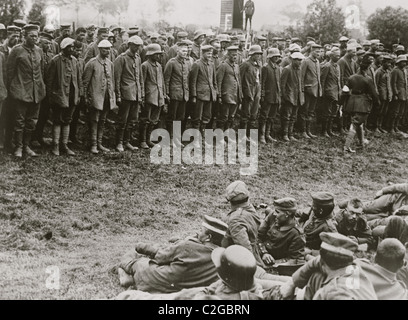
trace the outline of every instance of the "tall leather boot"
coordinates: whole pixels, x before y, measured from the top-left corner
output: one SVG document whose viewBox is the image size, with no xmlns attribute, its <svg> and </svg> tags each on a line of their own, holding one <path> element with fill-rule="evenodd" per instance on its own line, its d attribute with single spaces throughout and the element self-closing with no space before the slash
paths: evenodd
<svg viewBox="0 0 408 320">
<path fill-rule="evenodd" d="M 327 129 L 328 129 L 328 119 L 323 119 L 322 122 L 322 130 L 321 132 L 322 136 L 329 138 L 330 138 L 330 134 L 329 136 Z"/>
<path fill-rule="evenodd" d="M 125 130 L 124 130 L 123 126 L 119 127 L 118 127 L 116 131 L 116 146 L 115 150 L 121 153 L 122 152 L 124 152 L 123 139 L 124 141 L 124 134 Z"/>
<path fill-rule="evenodd" d="M 14 143 L 15 147 L 14 154 L 15 157 L 22 158 L 23 148 L 23 132 L 21 131 L 15 131 L 14 134 Z"/>
<path fill-rule="evenodd" d="M 329 137 L 338 136 L 338 134 L 334 133 L 333 130 L 333 126 L 334 118 L 330 118 L 328 121 L 327 133 L 331 136 Z"/>
<path fill-rule="evenodd" d="M 98 150 L 104 152 L 108 152 L 110 151 L 108 148 L 104 147 L 102 143 L 103 143 L 103 139 L 104 129 L 105 125 L 104 122 L 100 122 L 98 123 L 97 136 L 97 144 Z"/>
<path fill-rule="evenodd" d="M 347 133 L 344 128 L 344 119 L 343 117 L 339 117 L 338 120 L 338 124 L 339 132 L 342 136 L 343 135 Z"/>
<path fill-rule="evenodd" d="M 149 149 L 149 147 L 146 142 L 146 138 L 147 124 L 145 123 L 140 123 L 139 128 L 140 147 L 142 149 Z"/>
<path fill-rule="evenodd" d="M 90 138 L 91 150 L 90 148 L 91 153 L 96 154 L 100 153 L 99 152 L 97 148 L 97 139 L 98 127 L 98 123 L 95 121 L 90 121 Z"/>
<path fill-rule="evenodd" d="M 62 151 L 69 156 L 75 156 L 75 153 L 68 147 L 68 143 L 70 130 L 70 126 L 69 125 L 65 125 L 61 127 L 61 136 L 62 134 L 61 141 L 62 141 L 61 148 Z"/>
<path fill-rule="evenodd" d="M 260 122 L 259 125 L 259 141 L 261 144 L 265 144 L 267 143 L 265 139 L 265 136 L 266 126 L 265 122 Z"/>
<path fill-rule="evenodd" d="M 54 124 L 52 128 L 52 135 L 53 143 L 52 154 L 56 156 L 59 156 L 60 154 L 59 147 L 61 131 L 61 125 Z"/>
<path fill-rule="evenodd" d="M 312 134 L 311 131 L 312 122 L 311 121 L 307 121 L 306 124 L 306 132 L 309 137 L 313 139 L 316 138 L 317 138 L 317 136 Z"/>
<path fill-rule="evenodd" d="M 271 134 L 273 130 L 273 121 L 271 120 L 267 121 L 266 124 L 265 139 L 267 143 L 272 143 L 277 141 L 272 137 L 272 135 Z"/>
<path fill-rule="evenodd" d="M 147 126 L 146 135 L 146 141 L 147 145 L 151 148 L 155 146 L 155 143 L 152 142 L 150 138 L 151 138 L 151 133 L 153 130 L 155 125 L 154 124 L 150 124 Z"/>
<path fill-rule="evenodd" d="M 379 133 L 385 133 L 385 132 L 382 127 L 383 117 L 379 116 L 377 118 L 376 125 L 376 129 L 378 130 L 375 130 Z"/>
<path fill-rule="evenodd" d="M 32 131 L 25 131 L 23 137 L 23 152 L 28 156 L 33 157 L 37 157 L 38 155 L 31 149 L 29 145 L 31 142 L 32 135 Z"/>
<path fill-rule="evenodd" d="M 300 127 L 302 137 L 306 139 L 310 139 L 309 135 L 307 133 L 307 122 L 306 120 L 302 120 L 300 121 L 300 125 L 301 129 Z"/>
<path fill-rule="evenodd" d="M 289 136 L 289 122 L 285 120 L 282 120 L 282 137 L 283 141 L 288 142 L 290 141 Z"/>
<path fill-rule="evenodd" d="M 123 145 L 124 149 L 131 151 L 137 151 L 138 149 L 137 147 L 133 146 L 130 142 L 130 141 L 132 134 L 132 129 L 128 128 L 129 129 L 125 129 L 124 134 Z"/>
<path fill-rule="evenodd" d="M 394 125 L 394 130 L 396 133 L 400 133 L 401 131 L 400 132 L 399 127 L 401 120 L 401 118 L 396 118 Z"/>
<path fill-rule="evenodd" d="M 290 141 L 294 141 L 295 142 L 299 140 L 294 137 L 294 129 L 295 121 L 290 121 L 288 124 L 288 134 Z"/>
<path fill-rule="evenodd" d="M 352 124 L 351 123 L 350 129 L 347 135 L 344 147 L 344 152 L 356 153 L 355 152 L 355 150 L 351 149 L 351 146 L 354 140 L 356 133 L 356 129 L 354 125 Z"/>
<path fill-rule="evenodd" d="M 241 122 L 240 127 L 241 130 L 245 130 L 246 135 L 245 136 L 246 142 L 250 142 L 250 141 L 248 137 L 249 130 L 248 128 L 249 126 L 247 122 Z"/>
</svg>

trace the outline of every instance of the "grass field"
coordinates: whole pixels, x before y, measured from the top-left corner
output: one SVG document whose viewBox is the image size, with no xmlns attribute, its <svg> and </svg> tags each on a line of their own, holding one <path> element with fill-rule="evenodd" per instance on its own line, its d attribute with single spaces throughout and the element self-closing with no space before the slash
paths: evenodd
<svg viewBox="0 0 408 320">
<path fill-rule="evenodd" d="M 111 270 L 126 251 L 132 249 L 137 241 L 167 243 L 170 239 L 183 237 L 200 230 L 201 216 L 208 214 L 220 217 L 229 210 L 224 195 L 225 187 L 234 180 L 241 179 L 249 185 L 253 204 L 270 203 L 276 198 L 291 196 L 297 199 L 300 207 L 307 207 L 311 202 L 310 193 L 316 191 L 331 191 L 338 200 L 357 196 L 364 200 L 373 198 L 377 190 L 390 183 L 406 182 L 408 175 L 408 140 L 401 140 L 389 135 L 379 138 L 367 137 L 372 141 L 364 152 L 343 156 L 342 148 L 343 138 L 328 139 L 322 138 L 307 142 L 286 144 L 280 143 L 260 147 L 258 174 L 253 176 L 239 176 L 239 165 L 210 166 L 184 165 L 150 165 L 149 151 L 115 153 L 93 156 L 86 150 L 80 150 L 76 157 L 55 157 L 46 152 L 38 158 L 16 160 L 9 155 L 0 154 L 0 299 L 106 299 L 113 298 L 122 291 L 115 273 Z M 58 266 L 60 273 L 60 290 L 46 288 L 50 274 L 46 272 L 50 266 Z"/>
</svg>

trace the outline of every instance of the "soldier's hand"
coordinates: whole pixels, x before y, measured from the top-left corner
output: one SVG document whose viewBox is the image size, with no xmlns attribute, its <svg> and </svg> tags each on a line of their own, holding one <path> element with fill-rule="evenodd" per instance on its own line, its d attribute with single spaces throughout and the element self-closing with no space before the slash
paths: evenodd
<svg viewBox="0 0 408 320">
<path fill-rule="evenodd" d="M 222 98 L 220 96 L 218 99 L 218 103 L 221 104 L 222 104 Z"/>
<path fill-rule="evenodd" d="M 269 254 L 263 254 L 262 259 L 266 264 L 270 265 L 274 264 L 275 261 L 273 257 Z"/>
<path fill-rule="evenodd" d="M 290 299 L 294 297 L 295 290 L 296 286 L 294 284 L 292 279 L 290 279 L 280 287 L 280 292 L 282 296 L 283 299 Z"/>
<path fill-rule="evenodd" d="M 119 96 L 116 100 L 117 105 L 120 106 L 122 102 L 121 98 Z"/>
<path fill-rule="evenodd" d="M 398 95 L 394 95 L 393 100 L 398 100 Z"/>
<path fill-rule="evenodd" d="M 192 103 L 196 103 L 197 99 L 196 101 L 196 97 L 192 97 L 191 101 Z"/>
</svg>

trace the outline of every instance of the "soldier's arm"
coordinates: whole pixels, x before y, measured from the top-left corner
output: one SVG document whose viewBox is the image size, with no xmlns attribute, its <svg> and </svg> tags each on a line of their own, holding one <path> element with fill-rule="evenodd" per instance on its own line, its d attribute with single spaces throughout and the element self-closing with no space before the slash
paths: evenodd
<svg viewBox="0 0 408 320">
<path fill-rule="evenodd" d="M 7 76 L 8 80 L 7 83 L 8 87 L 9 87 L 13 79 L 17 74 L 17 54 L 18 48 L 13 48 L 10 52 L 7 62 Z"/>
<path fill-rule="evenodd" d="M 199 70 L 199 66 L 197 63 L 193 63 L 192 68 L 190 74 L 190 94 L 192 98 L 196 98 L 197 96 L 197 81 Z"/>
<path fill-rule="evenodd" d="M 267 78 L 267 67 L 265 66 L 264 65 L 261 69 L 261 98 L 262 100 L 265 96 L 265 86 Z"/>
<path fill-rule="evenodd" d="M 121 78 L 123 70 L 123 66 L 124 60 L 122 56 L 119 56 L 114 62 L 115 80 L 115 88 L 116 98 L 117 100 L 121 99 L 121 92 L 120 88 Z"/>
<path fill-rule="evenodd" d="M 408 194 L 408 183 L 403 183 L 405 184 L 396 184 L 386 187 L 382 189 L 382 194 L 388 194 L 401 193 Z"/>
<path fill-rule="evenodd" d="M 297 233 L 292 239 L 289 246 L 289 259 L 300 259 L 298 260 L 304 259 L 305 253 L 305 241 L 300 233 Z"/>
<path fill-rule="evenodd" d="M 92 62 L 91 63 L 87 63 L 85 66 L 83 77 L 84 96 L 86 99 L 89 98 L 88 93 L 89 85 L 94 72 L 94 66 Z"/>
<path fill-rule="evenodd" d="M 56 73 L 57 71 L 56 66 L 55 59 L 51 59 L 50 63 L 49 64 L 47 72 L 45 75 L 45 80 L 46 90 L 47 94 L 51 93 L 54 82 L 56 77 Z"/>
<path fill-rule="evenodd" d="M 80 63 L 78 59 L 76 62 L 77 73 L 78 85 L 79 89 L 80 97 L 83 97 L 84 95 L 84 91 L 82 77 L 82 73 Z"/>
<path fill-rule="evenodd" d="M 232 220 L 229 227 L 230 231 L 230 235 L 234 244 L 243 246 L 244 247 L 253 253 L 253 252 L 250 240 L 248 235 L 246 226 L 241 222 L 237 218 L 236 220 Z"/>
<path fill-rule="evenodd" d="M 157 251 L 154 257 L 154 260 L 160 265 L 168 265 L 175 261 L 179 251 L 179 248 L 180 244 L 176 244 L 157 250 Z"/>
<path fill-rule="evenodd" d="M 397 86 L 397 75 L 398 75 L 395 69 L 391 72 L 391 85 L 393 93 L 393 96 L 398 96 L 399 92 Z"/>
<path fill-rule="evenodd" d="M 281 80 L 280 78 L 281 84 L 282 100 L 285 101 L 289 101 L 287 94 L 286 87 L 287 82 L 288 80 L 289 72 L 290 72 L 288 68 L 284 68 L 282 71 L 281 76 Z"/>
<path fill-rule="evenodd" d="M 7 68 L 4 54 L 1 52 L 0 51 L 0 56 L 2 68 L 2 74 L 1 76 L 3 77 L 3 81 L 7 89 Z"/>
<path fill-rule="evenodd" d="M 143 103 L 144 101 L 145 94 L 144 89 L 144 82 L 141 76 L 142 69 L 141 66 L 141 61 L 140 57 L 138 57 L 137 62 L 138 67 L 137 80 L 139 82 L 141 90 L 141 97 L 138 97 L 139 101 Z"/>
<path fill-rule="evenodd" d="M 301 74 L 300 79 L 302 91 L 304 91 L 305 87 L 304 79 L 308 68 L 308 62 L 305 60 L 303 60 L 300 67 L 301 72 L 299 73 Z"/>
<path fill-rule="evenodd" d="M 145 90 L 146 88 L 146 84 L 148 73 L 147 66 L 144 64 L 141 65 L 142 77 L 141 82 L 145 83 L 144 84 L 143 90 L 142 92 L 142 96 L 146 98 L 146 94 Z"/>
<path fill-rule="evenodd" d="M 296 271 L 295 272 L 292 276 L 292 280 L 294 285 L 300 289 L 304 288 L 307 284 L 311 276 L 316 272 L 320 272 L 322 271 L 320 259 L 320 256 L 318 256 L 310 260 L 304 265 Z"/>
<path fill-rule="evenodd" d="M 224 63 L 221 63 L 219 67 L 216 72 L 217 86 L 219 91 L 218 92 L 218 98 L 221 98 L 222 92 L 221 93 L 222 84 L 225 72 L 225 67 Z"/>
<path fill-rule="evenodd" d="M 215 65 L 213 63 L 212 67 L 213 65 L 213 80 L 212 78 L 213 85 L 217 94 L 217 98 L 219 95 L 219 90 L 217 82 L 217 77 Z"/>
<path fill-rule="evenodd" d="M 164 79 L 165 83 L 166 91 L 170 93 L 170 82 L 172 74 L 173 69 L 173 65 L 172 61 L 168 61 L 166 65 L 164 71 Z"/>
<path fill-rule="evenodd" d="M 326 82 L 330 69 L 329 62 L 328 64 L 324 65 L 321 70 L 321 84 L 323 92 L 325 91 L 326 83 Z"/>
</svg>

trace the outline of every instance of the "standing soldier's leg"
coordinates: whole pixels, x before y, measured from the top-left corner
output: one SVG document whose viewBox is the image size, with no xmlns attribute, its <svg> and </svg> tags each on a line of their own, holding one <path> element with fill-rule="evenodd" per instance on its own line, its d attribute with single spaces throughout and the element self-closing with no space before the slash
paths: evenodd
<svg viewBox="0 0 408 320">
<path fill-rule="evenodd" d="M 39 112 L 38 121 L 35 128 L 34 135 L 34 140 L 38 142 L 43 147 L 49 145 L 44 141 L 43 137 L 45 126 L 49 118 L 50 112 L 50 104 L 47 97 L 46 96 L 40 104 L 40 108 Z"/>
<path fill-rule="evenodd" d="M 131 101 L 123 100 L 121 104 L 119 105 L 117 122 L 116 123 L 116 151 L 120 152 L 124 152 L 124 148 L 123 143 L 124 139 L 125 129 L 128 119 L 130 109 L 131 105 Z"/>
<path fill-rule="evenodd" d="M 259 121 L 259 142 L 262 144 L 266 144 L 266 124 L 269 113 L 271 106 L 271 104 L 265 101 L 264 100 L 261 104 L 260 114 Z"/>
<path fill-rule="evenodd" d="M 330 117 L 331 111 L 331 102 L 330 98 L 324 96 L 322 99 L 322 110 L 321 108 L 322 114 L 322 130 L 321 132 L 322 136 L 329 138 L 330 138 L 330 135 L 328 133 L 328 125 Z"/>
<path fill-rule="evenodd" d="M 273 138 L 274 134 L 274 121 L 276 117 L 279 108 L 279 104 L 271 104 L 267 118 L 265 136 L 266 142 L 269 143 L 276 142 L 277 140 Z"/>
<path fill-rule="evenodd" d="M 333 124 L 339 109 L 338 101 L 333 101 L 335 100 L 331 101 L 329 118 L 328 120 L 327 129 L 327 133 L 328 133 L 330 137 L 336 136 L 338 135 L 333 132 Z"/>
<path fill-rule="evenodd" d="M 307 135 L 311 138 L 315 138 L 318 136 L 313 135 L 311 131 L 312 131 L 312 127 L 315 122 L 316 116 L 316 109 L 318 98 L 311 95 L 310 96 L 310 101 L 308 110 L 307 114 L 306 131 Z"/>
<path fill-rule="evenodd" d="M 138 150 L 138 148 L 132 145 L 131 142 L 132 132 L 138 120 L 139 106 L 139 102 L 135 101 L 129 101 L 129 110 L 126 122 L 123 141 L 123 145 L 124 149 L 132 151 L 134 151 Z"/>
<path fill-rule="evenodd" d="M 290 141 L 289 136 L 289 124 L 291 113 L 291 104 L 288 102 L 284 102 L 282 105 L 281 111 L 282 125 L 282 137 L 284 141 L 288 142 Z"/>
<path fill-rule="evenodd" d="M 0 149 L 3 149 L 4 147 L 4 130 L 3 111 L 3 107 L 4 101 L 0 101 Z"/>
<path fill-rule="evenodd" d="M 170 139 L 173 139 L 173 121 L 177 120 L 176 119 L 176 116 L 179 103 L 179 101 L 174 100 L 170 100 L 168 111 L 166 119 L 166 124 L 167 130 L 168 130 L 170 135 Z"/>
<path fill-rule="evenodd" d="M 155 146 L 155 145 L 151 140 L 151 134 L 158 124 L 160 120 L 160 118 L 162 107 L 160 106 L 154 106 L 152 105 L 151 109 L 150 118 L 149 123 L 150 121 L 148 128 L 147 126 L 146 137 L 147 145 L 151 148 Z"/>
<path fill-rule="evenodd" d="M 224 103 L 220 105 L 217 120 L 217 128 L 222 130 L 223 132 L 227 126 L 227 125 L 229 118 L 229 113 L 230 105 L 225 103 Z"/>
<path fill-rule="evenodd" d="M 288 125 L 289 137 L 290 141 L 298 141 L 294 136 L 293 134 L 295 122 L 296 122 L 300 105 L 294 106 L 296 105 L 291 105 L 289 119 L 289 127 Z"/>
<path fill-rule="evenodd" d="M 354 140 L 355 136 L 357 132 L 357 129 L 360 124 L 358 116 L 355 114 L 353 114 L 351 120 L 352 122 L 350 126 L 350 129 L 347 135 L 344 147 L 344 151 L 346 152 L 355 153 L 355 150 L 351 149 L 351 146 Z"/>
<path fill-rule="evenodd" d="M 100 111 L 93 107 L 89 107 L 89 117 L 90 137 L 90 143 L 91 147 L 90 149 L 91 153 L 96 154 L 100 153 L 99 152 L 97 148 L 97 142 L 98 124 L 100 115 Z"/>
<path fill-rule="evenodd" d="M 205 137 L 205 130 L 208 124 L 211 120 L 212 116 L 212 107 L 213 103 L 212 101 L 208 101 L 203 104 L 202 120 L 201 123 L 200 130 L 203 140 Z"/>
<path fill-rule="evenodd" d="M 81 110 L 83 110 L 84 100 L 81 98 L 80 102 L 76 107 L 74 111 L 74 112 L 70 126 L 70 138 L 69 136 L 70 141 L 74 144 L 80 145 L 83 143 L 77 138 L 78 128 L 78 123 L 80 118 Z"/>
<path fill-rule="evenodd" d="M 32 149 L 31 151 L 30 145 L 32 137 L 32 135 L 35 129 L 38 118 L 40 108 L 40 104 L 30 103 L 28 103 L 27 106 L 25 116 L 25 123 L 23 141 L 23 150 L 26 154 L 26 155 L 34 157 L 38 156 Z"/>
<path fill-rule="evenodd" d="M 197 100 L 196 103 L 193 108 L 192 113 L 192 118 L 191 120 L 192 124 L 192 128 L 197 129 L 199 130 L 202 117 L 203 109 L 204 102 L 200 100 Z"/>
<path fill-rule="evenodd" d="M 172 123 L 172 130 L 174 127 L 175 124 L 178 127 L 182 127 L 182 122 L 184 121 L 186 112 L 186 102 L 184 101 L 178 101 L 178 104 L 175 115 L 175 122 Z M 177 136 L 176 142 L 177 144 L 181 144 L 181 136 L 179 141 L 178 137 Z M 172 136 L 173 134 L 173 129 L 171 132 Z"/>
<path fill-rule="evenodd" d="M 246 98 L 244 98 L 242 102 L 241 115 L 240 125 L 240 129 L 242 129 L 246 131 L 247 135 L 247 141 L 249 141 L 248 134 L 248 122 L 250 118 L 250 111 L 252 103 L 251 101 L 250 101 Z"/>
<path fill-rule="evenodd" d="M 106 119 L 110 111 L 110 101 L 109 94 L 107 93 L 104 100 L 103 109 L 100 113 L 97 130 L 97 144 L 99 151 L 106 152 L 111 151 L 107 148 L 103 146 L 103 137 Z"/>
<path fill-rule="evenodd" d="M 310 106 L 311 101 L 310 96 L 309 94 L 305 93 L 305 102 L 304 104 L 299 111 L 300 121 L 300 130 L 302 137 L 306 139 L 310 139 L 309 135 L 307 134 L 307 130 L 308 114 Z"/>
<path fill-rule="evenodd" d="M 258 129 L 257 121 L 260 107 L 260 100 L 261 90 L 260 85 L 257 85 L 256 92 L 253 103 L 251 107 L 250 116 L 250 128 L 248 129 Z M 250 135 L 248 135 L 248 138 L 250 138 Z"/>
<path fill-rule="evenodd" d="M 56 105 L 52 105 L 52 109 L 53 109 L 52 115 L 53 119 L 52 120 L 53 124 L 52 129 L 52 141 L 53 145 L 52 152 L 55 156 L 59 156 L 60 154 L 60 148 L 61 126 L 61 108 Z"/>
<path fill-rule="evenodd" d="M 140 120 L 139 131 L 140 148 L 143 149 L 149 149 L 149 147 L 146 142 L 147 140 L 146 141 L 147 126 L 148 126 L 150 122 L 149 122 L 151 110 L 151 105 L 147 103 L 145 103 L 142 108 L 142 110 Z"/>
<path fill-rule="evenodd" d="M 13 139 L 15 121 L 16 117 L 16 100 L 15 100 L 10 97 L 8 97 L 5 101 L 3 107 L 3 112 L 4 116 L 3 120 L 5 124 L 4 125 L 4 145 L 5 151 L 9 153 L 13 153 L 15 147 Z"/>
<path fill-rule="evenodd" d="M 390 131 L 388 132 L 392 133 L 396 133 L 395 128 L 397 121 L 398 116 L 399 102 L 398 100 L 395 100 L 391 102 L 390 107 L 390 125 L 389 123 Z"/>
<path fill-rule="evenodd" d="M 74 156 L 75 154 L 68 146 L 69 137 L 70 131 L 70 126 L 76 107 L 74 103 L 74 98 L 71 94 L 69 106 L 68 108 L 63 108 L 61 115 L 61 151 L 70 156 Z M 75 90 L 71 90 L 72 93 Z"/>
</svg>

